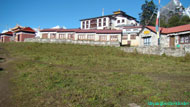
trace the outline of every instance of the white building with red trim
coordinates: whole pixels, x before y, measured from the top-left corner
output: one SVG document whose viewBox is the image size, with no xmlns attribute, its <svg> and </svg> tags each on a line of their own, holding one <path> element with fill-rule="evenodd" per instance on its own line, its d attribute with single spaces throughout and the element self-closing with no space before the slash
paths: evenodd
<svg viewBox="0 0 190 107">
<path fill-rule="evenodd" d="M 40 37 L 40 38 L 45 39 L 60 39 L 69 40 L 78 41 L 76 40 L 85 41 L 97 41 L 102 42 L 100 41 L 105 42 L 117 42 L 121 43 L 122 30 L 101 30 L 93 29 L 95 30 L 89 29 L 44 29 L 39 32 L 41 32 Z"/>
<path fill-rule="evenodd" d="M 131 17 L 133 16 L 128 15 L 124 12 L 119 10 L 120 11 L 116 11 L 112 13 L 114 14 L 102 16 L 96 17 L 91 18 L 83 19 L 80 20 L 81 24 L 81 29 L 120 29 L 120 27 L 125 26 L 139 26 L 139 22 L 135 19 L 137 18 Z"/>
</svg>

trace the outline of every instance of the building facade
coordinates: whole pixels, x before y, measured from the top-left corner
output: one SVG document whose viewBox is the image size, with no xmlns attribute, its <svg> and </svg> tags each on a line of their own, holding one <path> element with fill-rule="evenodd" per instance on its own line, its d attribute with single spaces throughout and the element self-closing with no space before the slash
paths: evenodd
<svg viewBox="0 0 190 107">
<path fill-rule="evenodd" d="M 133 46 L 139 46 L 139 41 L 140 43 L 139 39 L 140 41 L 138 34 L 141 30 L 142 28 L 142 26 L 129 26 L 127 27 L 122 27 L 123 34 L 122 37 L 122 45 Z"/>
<path fill-rule="evenodd" d="M 139 35 L 140 39 L 140 45 L 138 46 L 153 46 L 170 47 L 183 47 L 187 45 L 190 45 L 190 24 L 185 25 L 179 26 L 168 28 L 160 28 L 160 39 L 159 41 L 156 33 L 155 27 L 151 26 L 147 26 Z"/>
<path fill-rule="evenodd" d="M 136 20 L 137 19 L 133 17 L 128 15 L 124 12 L 119 10 L 119 11 L 114 12 L 112 15 L 108 15 L 97 17 L 84 19 L 80 20 L 81 24 L 81 27 L 79 28 L 84 29 L 118 29 L 122 26 L 138 26 L 139 24 L 140 23 Z"/>
<path fill-rule="evenodd" d="M 10 41 L 19 42 L 23 42 L 25 38 L 34 38 L 36 34 L 34 33 L 36 33 L 32 28 L 28 27 L 24 27 L 17 25 L 13 28 L 9 30 L 11 31 L 6 32 L 1 34 L 1 42 L 12 42 Z"/>
<path fill-rule="evenodd" d="M 94 30 L 78 29 L 44 29 L 39 32 L 41 32 L 40 34 L 40 38 L 45 39 L 61 39 L 77 41 L 97 41 L 102 42 L 100 41 L 105 42 L 117 42 L 121 43 L 122 30 Z"/>
<path fill-rule="evenodd" d="M 5 33 L 0 34 L 0 42 L 4 43 L 5 42 L 10 42 L 12 37 L 13 37 L 13 32 L 9 31 L 7 32 L 3 32 Z"/>
</svg>

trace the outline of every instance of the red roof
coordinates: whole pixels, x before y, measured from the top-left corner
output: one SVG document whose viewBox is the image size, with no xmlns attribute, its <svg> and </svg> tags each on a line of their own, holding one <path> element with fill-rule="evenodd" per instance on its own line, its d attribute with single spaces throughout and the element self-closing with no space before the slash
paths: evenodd
<svg viewBox="0 0 190 107">
<path fill-rule="evenodd" d="M 58 32 L 56 31 L 60 29 L 43 29 L 39 31 L 42 32 Z"/>
<path fill-rule="evenodd" d="M 81 29 L 58 29 L 57 32 L 76 32 L 80 30 Z"/>
<path fill-rule="evenodd" d="M 122 30 L 101 30 L 93 29 L 95 30 L 91 29 L 87 30 L 88 29 L 80 29 L 82 30 L 78 30 L 77 33 L 91 33 L 104 34 L 115 34 L 122 33 Z"/>
<path fill-rule="evenodd" d="M 190 24 L 186 24 L 188 25 L 183 25 L 169 28 L 164 28 L 160 27 L 160 29 L 161 33 L 166 34 L 175 33 L 179 32 L 190 31 Z M 156 32 L 156 30 L 154 26 L 148 26 L 145 28 L 147 28 L 153 31 L 154 32 Z"/>
<path fill-rule="evenodd" d="M 1 34 L 2 35 L 8 35 L 13 36 L 13 32 L 9 31 Z"/>
<path fill-rule="evenodd" d="M 121 34 L 122 32 L 122 30 L 96 30 L 96 33 L 101 34 Z"/>
<path fill-rule="evenodd" d="M 122 30 L 104 30 L 90 29 L 44 29 L 40 31 L 43 32 L 69 32 L 84 33 L 90 33 L 105 34 L 118 34 L 122 33 Z"/>
<path fill-rule="evenodd" d="M 16 32 L 26 32 L 35 33 L 35 29 L 34 31 L 33 29 L 29 27 L 24 27 L 26 28 L 22 28 L 15 31 Z"/>
<path fill-rule="evenodd" d="M 15 32 L 23 31 L 24 32 L 28 32 L 35 33 L 35 32 L 32 28 L 28 27 L 26 27 L 22 29 Z"/>
<path fill-rule="evenodd" d="M 142 26 L 125 26 L 127 27 L 123 27 L 123 29 L 129 29 L 138 28 L 142 28 Z"/>
</svg>

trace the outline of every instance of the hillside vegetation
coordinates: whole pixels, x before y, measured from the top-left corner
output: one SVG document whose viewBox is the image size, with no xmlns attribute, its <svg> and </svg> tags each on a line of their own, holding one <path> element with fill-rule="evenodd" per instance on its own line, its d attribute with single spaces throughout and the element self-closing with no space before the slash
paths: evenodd
<svg viewBox="0 0 190 107">
<path fill-rule="evenodd" d="M 14 77 L 11 79 L 14 85 L 13 90 L 13 103 L 19 107 L 40 106 L 56 106 L 65 107 L 63 106 L 72 107 L 98 107 L 103 106 L 107 107 L 120 106 L 126 106 L 130 103 L 135 103 L 142 106 L 147 106 L 148 102 L 161 102 L 159 101 L 169 102 L 173 101 L 190 102 L 190 58 L 189 56 L 177 58 L 172 57 L 148 55 L 143 55 L 136 53 L 126 53 L 120 50 L 120 48 L 110 47 L 91 46 L 81 45 L 62 44 L 34 43 L 7 43 L 3 44 L 0 44 L 2 48 L 6 49 L 9 53 L 10 57 L 18 59 L 14 62 L 15 70 Z"/>
</svg>

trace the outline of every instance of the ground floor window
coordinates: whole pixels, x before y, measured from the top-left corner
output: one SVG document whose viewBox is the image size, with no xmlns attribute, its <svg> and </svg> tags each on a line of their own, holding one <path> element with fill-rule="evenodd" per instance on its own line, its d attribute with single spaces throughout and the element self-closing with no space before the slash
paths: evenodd
<svg viewBox="0 0 190 107">
<path fill-rule="evenodd" d="M 51 33 L 50 36 L 51 39 L 56 39 L 56 33 Z"/>
<path fill-rule="evenodd" d="M 101 35 L 100 37 L 99 35 L 99 40 L 102 41 L 107 41 L 107 35 Z"/>
<path fill-rule="evenodd" d="M 130 39 L 136 39 L 136 35 L 134 34 L 130 36 Z"/>
<path fill-rule="evenodd" d="M 144 45 L 147 46 L 151 44 L 151 37 L 146 37 L 142 38 L 144 39 Z"/>
<path fill-rule="evenodd" d="M 180 43 L 182 44 L 186 43 L 190 43 L 190 35 L 182 35 L 184 36 L 180 36 Z"/>
<path fill-rule="evenodd" d="M 59 39 L 66 39 L 66 34 L 59 34 Z"/>
<path fill-rule="evenodd" d="M 79 36 L 78 34 L 78 39 L 81 40 L 85 40 L 86 39 L 85 35 L 80 34 Z"/>
<path fill-rule="evenodd" d="M 68 39 L 73 39 L 74 41 L 74 34 L 68 34 Z"/>
<path fill-rule="evenodd" d="M 87 39 L 90 40 L 95 40 L 95 35 L 87 35 Z"/>
<path fill-rule="evenodd" d="M 45 39 L 49 38 L 48 37 L 48 33 L 44 33 L 43 35 L 42 33 L 42 38 Z"/>
<path fill-rule="evenodd" d="M 118 41 L 118 36 L 116 35 L 111 35 L 110 37 L 110 41 Z"/>
</svg>

